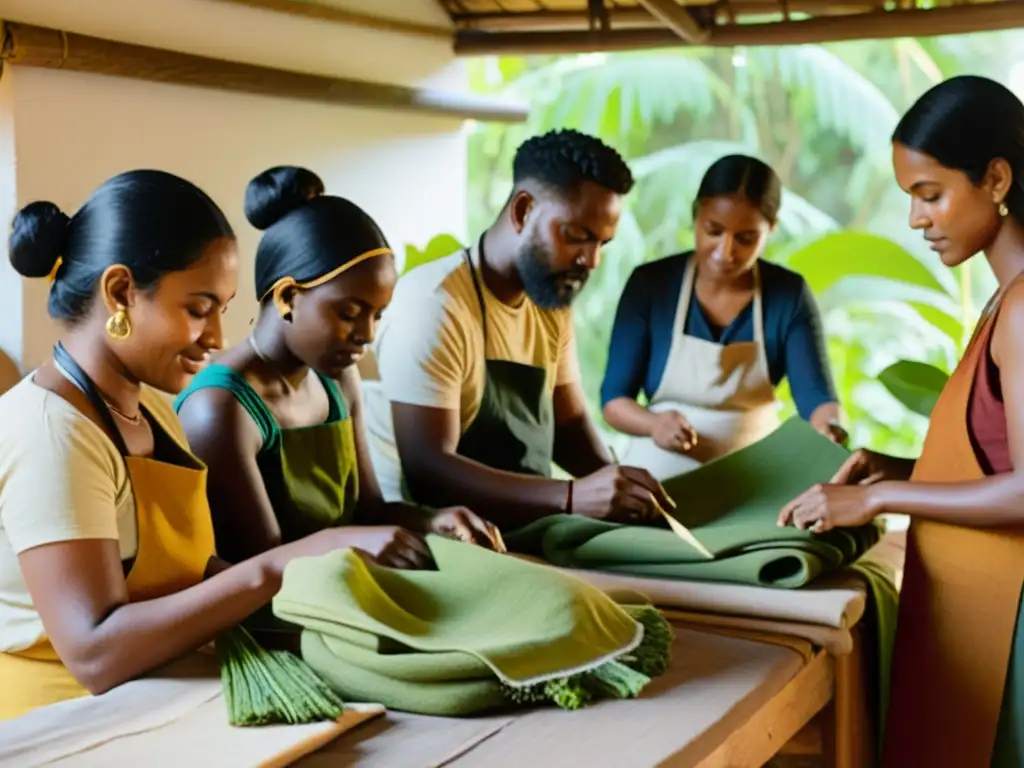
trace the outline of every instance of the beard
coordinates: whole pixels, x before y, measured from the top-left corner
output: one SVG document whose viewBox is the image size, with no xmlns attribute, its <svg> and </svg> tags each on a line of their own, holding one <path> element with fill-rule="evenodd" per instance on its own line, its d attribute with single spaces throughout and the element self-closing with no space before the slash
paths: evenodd
<svg viewBox="0 0 1024 768">
<path fill-rule="evenodd" d="M 518 273 L 527 295 L 534 304 L 544 309 L 561 309 L 569 307 L 586 284 L 590 272 L 582 268 L 555 272 L 550 265 L 552 259 L 544 248 L 535 243 L 528 243 L 521 248 L 517 260 Z"/>
</svg>

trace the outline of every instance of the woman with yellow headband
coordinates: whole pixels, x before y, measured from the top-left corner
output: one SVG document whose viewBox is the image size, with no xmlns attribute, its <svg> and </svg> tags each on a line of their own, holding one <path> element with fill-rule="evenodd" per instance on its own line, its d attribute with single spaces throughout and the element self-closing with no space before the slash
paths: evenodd
<svg viewBox="0 0 1024 768">
<path fill-rule="evenodd" d="M 247 189 L 244 212 L 252 225 L 265 232 L 256 254 L 256 292 L 262 308 L 251 335 L 197 375 L 175 404 L 193 449 L 209 468 L 208 494 L 213 512 L 218 552 L 229 561 L 238 561 L 325 528 L 355 524 L 349 545 L 370 551 L 382 563 L 398 567 L 422 567 L 430 561 L 425 545 L 409 531 L 446 533 L 497 550 L 502 546 L 496 529 L 462 507 L 435 511 L 383 502 L 363 435 L 360 381 L 356 363 L 373 340 L 380 315 L 390 302 L 397 277 L 393 255 L 381 230 L 370 216 L 347 199 L 325 195 L 322 181 L 308 169 L 276 166 L 255 177 Z"/>
</svg>

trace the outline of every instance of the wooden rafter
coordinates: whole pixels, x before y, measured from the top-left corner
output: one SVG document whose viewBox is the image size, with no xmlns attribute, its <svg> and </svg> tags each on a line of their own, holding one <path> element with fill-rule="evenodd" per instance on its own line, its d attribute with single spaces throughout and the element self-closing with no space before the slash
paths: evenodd
<svg viewBox="0 0 1024 768">
<path fill-rule="evenodd" d="M 157 82 L 392 111 L 410 111 L 454 118 L 501 122 L 523 122 L 528 116 L 528 108 L 485 96 L 408 87 L 316 75 L 234 62 L 154 48 L 117 42 L 41 27 L 8 22 L 3 24 L 0 58 L 4 65 L 44 68 L 130 78 Z"/>
<path fill-rule="evenodd" d="M 641 5 L 685 43 L 693 45 L 698 45 L 706 42 L 710 35 L 710 28 L 705 28 L 698 24 L 688 10 L 672 0 L 639 0 Z"/>
<path fill-rule="evenodd" d="M 823 15 L 801 20 L 715 25 L 702 45 L 721 46 L 750 45 L 784 45 L 865 39 L 877 39 L 916 36 L 933 36 L 1024 27 L 1024 0 L 998 0 L 994 2 L 961 5 L 925 10 L 877 10 L 841 15 Z M 610 51 L 679 46 L 683 42 L 673 30 L 653 25 L 635 28 L 613 28 L 607 32 L 575 30 L 507 32 L 462 28 L 456 33 L 455 50 L 459 55 L 554 54 L 588 51 Z"/>
</svg>

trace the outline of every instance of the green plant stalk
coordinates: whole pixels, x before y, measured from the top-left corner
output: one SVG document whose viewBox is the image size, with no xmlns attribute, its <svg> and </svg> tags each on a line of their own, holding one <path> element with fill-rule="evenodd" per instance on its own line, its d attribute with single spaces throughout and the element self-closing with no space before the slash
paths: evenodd
<svg viewBox="0 0 1024 768">
<path fill-rule="evenodd" d="M 282 651 L 269 652 L 259 646 L 244 628 L 236 627 L 222 633 L 217 639 L 216 647 L 220 663 L 222 687 L 227 705 L 229 723 L 234 726 L 255 726 L 277 723 L 298 724 L 338 719 L 343 714 L 344 704 L 337 694 L 300 659 L 293 654 Z"/>
</svg>

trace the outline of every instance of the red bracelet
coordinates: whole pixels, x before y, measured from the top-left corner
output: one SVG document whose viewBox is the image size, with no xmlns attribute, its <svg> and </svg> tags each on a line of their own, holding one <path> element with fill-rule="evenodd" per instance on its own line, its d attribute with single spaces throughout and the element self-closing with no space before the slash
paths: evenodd
<svg viewBox="0 0 1024 768">
<path fill-rule="evenodd" d="M 574 480 L 569 480 L 568 483 L 567 497 L 566 508 L 566 514 L 572 514 L 573 510 L 573 494 Z"/>
</svg>

